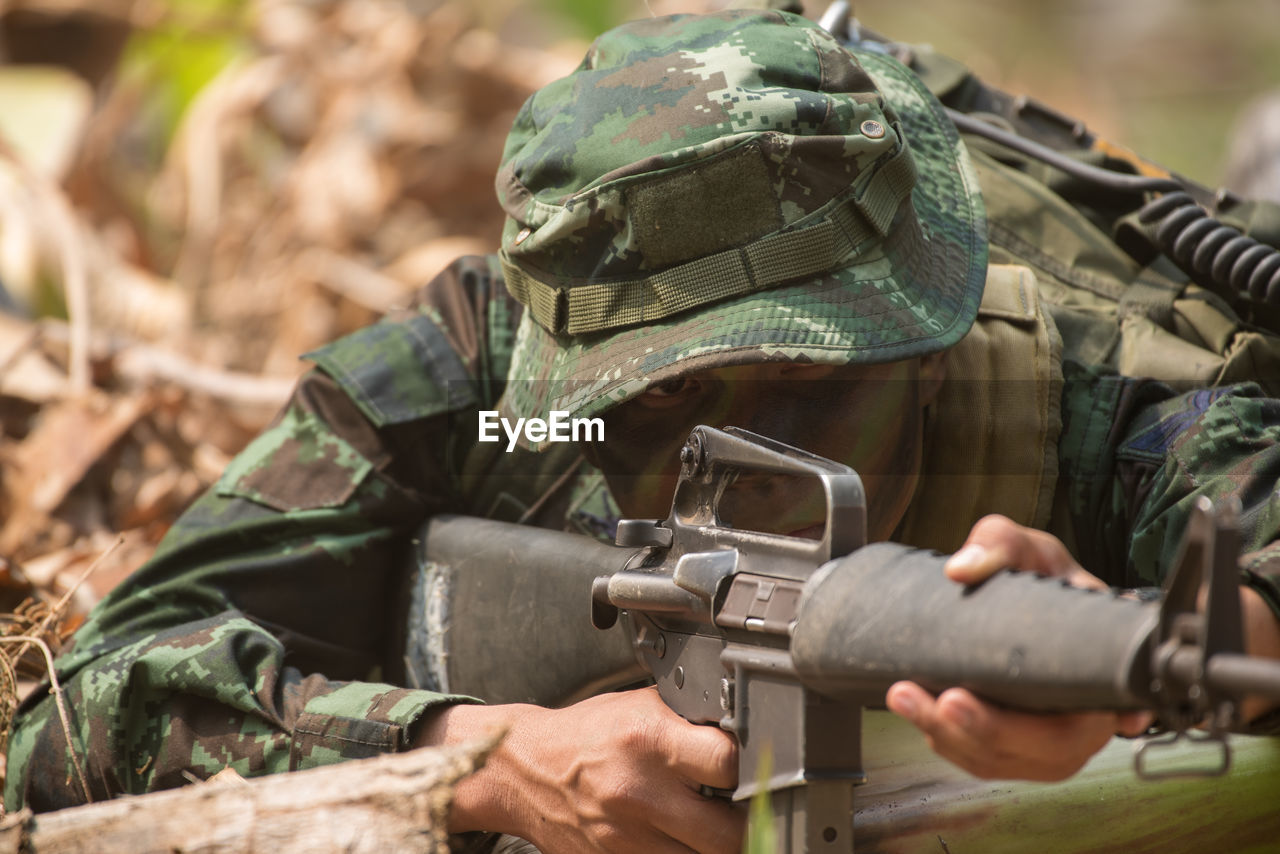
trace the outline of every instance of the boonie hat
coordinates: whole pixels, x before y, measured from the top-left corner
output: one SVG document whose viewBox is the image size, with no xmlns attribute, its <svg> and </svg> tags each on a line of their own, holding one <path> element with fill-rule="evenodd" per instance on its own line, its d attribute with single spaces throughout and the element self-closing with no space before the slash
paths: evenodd
<svg viewBox="0 0 1280 854">
<path fill-rule="evenodd" d="M 986 222 L 974 170 L 944 109 L 913 73 L 885 54 L 847 50 L 817 24 L 790 13 L 737 10 L 702 16 L 675 16 L 638 21 L 602 34 L 574 73 L 539 90 L 522 106 L 509 136 L 495 187 L 508 217 L 499 251 L 507 288 L 525 307 L 500 408 L 507 417 L 546 417 L 553 409 L 590 417 L 663 381 L 691 371 L 770 360 L 837 365 L 894 361 L 940 351 L 960 341 L 974 320 L 983 289 L 987 255 Z"/>
</svg>

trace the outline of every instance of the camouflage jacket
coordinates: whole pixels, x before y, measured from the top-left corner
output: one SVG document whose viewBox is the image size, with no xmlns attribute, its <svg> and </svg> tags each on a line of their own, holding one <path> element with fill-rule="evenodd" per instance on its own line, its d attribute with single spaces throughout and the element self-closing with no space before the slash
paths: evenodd
<svg viewBox="0 0 1280 854">
<path fill-rule="evenodd" d="M 476 410 L 491 407 L 499 394 L 516 311 L 490 259 L 463 259 L 420 293 L 417 304 L 312 355 L 316 363 L 276 422 L 235 459 L 219 482 L 182 517 L 152 560 L 102 602 L 58 664 L 93 799 L 175 786 L 231 766 L 245 776 L 313 766 L 407 747 L 415 722 L 434 706 L 462 699 L 392 685 L 399 655 L 392 625 L 410 538 L 428 515 L 445 511 L 515 519 L 606 535 L 617 517 L 601 479 L 573 450 L 476 456 Z M 1280 576 L 1268 545 L 1280 531 L 1280 505 L 1271 495 L 1280 473 L 1280 405 L 1249 385 L 1179 394 L 1159 385 L 1068 362 L 1063 387 L 1059 466 L 1072 490 L 1067 512 L 1080 540 L 1089 542 L 1084 563 L 1116 585 L 1154 584 L 1194 494 L 1237 494 L 1245 505 L 1249 579 L 1275 603 Z M 10 744 L 6 804 L 48 810 L 80 802 L 54 706 L 39 693 L 24 706 Z M 530 511 L 527 496 L 551 495 Z"/>
</svg>

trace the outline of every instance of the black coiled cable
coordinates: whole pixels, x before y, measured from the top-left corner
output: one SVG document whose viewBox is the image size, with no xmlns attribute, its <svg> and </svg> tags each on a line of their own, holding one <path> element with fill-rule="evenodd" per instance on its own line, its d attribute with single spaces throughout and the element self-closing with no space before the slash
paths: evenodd
<svg viewBox="0 0 1280 854">
<path fill-rule="evenodd" d="M 1280 250 L 1244 235 L 1237 229 L 1215 219 L 1171 178 L 1121 174 L 1076 160 L 1036 142 L 1005 131 L 975 117 L 947 109 L 948 113 L 961 132 L 976 134 L 1037 159 L 1069 174 L 1121 192 L 1162 194 L 1139 209 L 1138 218 L 1141 224 L 1153 227 L 1156 246 L 1197 283 L 1230 300 L 1241 298 L 1263 306 L 1280 309 Z"/>
<path fill-rule="evenodd" d="M 1199 284 L 1220 292 L 1224 290 L 1263 305 L 1280 308 L 1280 250 L 1244 235 L 1240 231 L 1213 218 L 1186 192 L 1173 192 L 1161 196 L 1145 205 L 1137 214 L 1141 224 L 1154 226 L 1156 244 L 1185 272 Z"/>
</svg>

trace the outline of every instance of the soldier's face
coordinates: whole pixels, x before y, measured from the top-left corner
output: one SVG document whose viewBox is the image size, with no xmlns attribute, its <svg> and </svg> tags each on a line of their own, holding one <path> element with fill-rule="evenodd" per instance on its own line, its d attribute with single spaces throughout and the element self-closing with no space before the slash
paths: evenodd
<svg viewBox="0 0 1280 854">
<path fill-rule="evenodd" d="M 918 480 L 921 462 L 924 408 L 933 400 L 943 379 L 943 357 L 937 356 L 879 365 L 842 367 L 770 363 L 725 368 L 695 373 L 662 384 L 604 414 L 606 439 L 591 449 L 592 460 L 602 468 L 625 517 L 666 518 L 679 471 L 678 452 L 691 429 L 699 424 L 741 427 L 853 467 L 862 477 L 868 498 L 868 536 L 873 540 L 889 539 L 904 514 Z M 814 537 L 820 536 L 824 513 L 822 493 L 813 479 L 762 477 L 740 479 L 721 502 L 722 516 L 738 528 Z"/>
</svg>

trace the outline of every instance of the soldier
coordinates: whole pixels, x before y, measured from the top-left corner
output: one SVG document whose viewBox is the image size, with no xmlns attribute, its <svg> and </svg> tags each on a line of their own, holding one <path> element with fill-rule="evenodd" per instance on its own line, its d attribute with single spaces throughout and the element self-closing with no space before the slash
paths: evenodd
<svg viewBox="0 0 1280 854">
<path fill-rule="evenodd" d="M 1035 284 L 1061 286 L 1049 261 L 1013 267 L 1007 233 L 992 231 L 993 266 L 979 179 L 1008 196 L 1020 179 L 992 159 L 971 159 L 936 100 L 913 74 L 880 52 L 849 52 L 816 25 L 792 14 L 740 12 L 641 21 L 601 36 L 577 71 L 532 96 L 515 121 L 496 182 L 508 220 L 499 256 L 463 259 L 421 291 L 416 305 L 309 356 L 316 363 L 282 413 L 175 526 L 153 559 L 99 605 L 59 664 L 94 799 L 179 785 L 230 765 L 249 776 L 463 739 L 500 724 L 509 733 L 486 767 L 457 788 L 450 830 L 512 832 L 550 851 L 739 851 L 742 814 L 698 789 L 735 783 L 735 745 L 725 732 L 682 722 L 648 689 L 607 694 L 561 709 L 474 705 L 464 698 L 377 681 L 397 668 L 391 615 L 409 541 L 429 515 L 456 511 L 607 536 L 619 516 L 665 516 L 679 443 L 695 423 L 739 425 L 854 466 L 867 482 L 871 536 L 959 550 L 949 571 L 966 582 L 1007 564 L 1096 584 L 1072 554 L 1112 585 L 1155 584 L 1168 564 L 1193 495 L 1241 495 L 1247 507 L 1243 596 L 1252 651 L 1278 655 L 1276 562 L 1280 507 L 1267 500 L 1280 463 L 1280 410 L 1253 385 L 1178 394 L 1165 385 L 1124 377 L 1075 356 L 1112 317 L 1053 311 Z M 891 689 L 888 705 L 921 727 L 939 752 L 982 775 L 1057 780 L 1072 773 L 1115 732 L 1136 733 L 1148 725 L 1145 714 L 1026 715 L 994 707 L 959 689 L 935 697 L 908 683 Z M 82 800 L 66 786 L 67 750 L 51 704 L 37 696 L 25 706 L 10 744 L 6 804 L 48 810 Z M 817 520 L 806 503 L 768 482 L 741 484 L 735 522 L 806 537 Z M 557 412 L 602 420 L 604 435 L 574 444 L 528 426 Z"/>
</svg>

